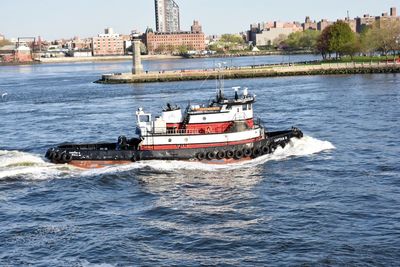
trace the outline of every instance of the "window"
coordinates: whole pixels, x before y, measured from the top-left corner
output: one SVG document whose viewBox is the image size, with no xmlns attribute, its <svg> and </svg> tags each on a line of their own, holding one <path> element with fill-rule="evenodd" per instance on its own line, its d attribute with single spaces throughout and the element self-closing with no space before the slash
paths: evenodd
<svg viewBox="0 0 400 267">
<path fill-rule="evenodd" d="M 150 116 L 148 115 L 140 115 L 139 118 L 140 122 L 150 122 Z"/>
<path fill-rule="evenodd" d="M 247 111 L 248 109 L 247 104 L 244 104 L 242 107 L 243 111 Z"/>
</svg>

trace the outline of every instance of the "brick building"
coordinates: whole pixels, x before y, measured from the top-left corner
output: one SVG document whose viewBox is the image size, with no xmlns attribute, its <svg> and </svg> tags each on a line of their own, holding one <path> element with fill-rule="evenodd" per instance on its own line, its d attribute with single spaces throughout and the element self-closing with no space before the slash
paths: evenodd
<svg viewBox="0 0 400 267">
<path fill-rule="evenodd" d="M 103 56 L 120 55 L 124 55 L 124 41 L 122 37 L 118 34 L 115 34 L 112 28 L 106 28 L 104 34 L 100 34 L 96 37 L 93 38 L 92 42 L 93 56 Z"/>
<path fill-rule="evenodd" d="M 308 15 L 305 19 L 305 21 L 302 25 L 304 31 L 307 30 L 317 30 L 318 26 L 316 22 L 311 20 L 309 16 Z"/>
<path fill-rule="evenodd" d="M 375 24 L 376 22 L 380 24 L 383 24 L 387 22 L 394 21 L 400 21 L 400 17 L 398 16 L 396 7 L 392 7 L 390 10 L 390 15 L 387 13 L 382 13 L 381 16 L 370 16 L 369 14 L 365 14 L 362 18 L 358 17 L 354 20 L 356 20 L 356 28 L 357 32 L 361 32 L 367 27 L 369 27 Z"/>
<path fill-rule="evenodd" d="M 301 31 L 302 29 L 301 24 L 294 22 L 280 22 L 274 21 L 276 22 L 264 22 L 250 25 L 250 31 L 247 32 L 247 41 L 253 43 L 253 45 L 262 46 L 272 45 L 275 39 L 276 39 L 283 35 L 287 36 L 294 32 Z"/>
<path fill-rule="evenodd" d="M 186 46 L 189 50 L 193 50 L 200 51 L 205 50 L 205 36 L 199 23 L 195 21 L 192 27 L 192 31 L 170 32 L 154 32 L 149 28 L 143 36 L 143 41 L 146 46 L 149 53 L 152 54 L 156 53 L 161 53 L 165 51 L 171 51 L 176 49 L 180 46 Z"/>
</svg>

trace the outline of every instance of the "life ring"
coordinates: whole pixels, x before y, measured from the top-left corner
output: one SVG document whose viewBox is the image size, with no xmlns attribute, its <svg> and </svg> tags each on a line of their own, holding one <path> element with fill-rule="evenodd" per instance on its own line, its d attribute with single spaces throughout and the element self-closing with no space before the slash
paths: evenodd
<svg viewBox="0 0 400 267">
<path fill-rule="evenodd" d="M 235 155 L 234 151 L 230 150 L 226 152 L 226 158 L 228 159 L 232 159 Z"/>
<path fill-rule="evenodd" d="M 243 151 L 241 150 L 237 150 L 234 152 L 235 156 L 234 154 L 235 159 L 241 159 L 243 156 Z"/>
<path fill-rule="evenodd" d="M 261 149 L 259 148 L 255 148 L 253 149 L 253 153 L 252 153 L 254 158 L 259 157 L 261 154 Z"/>
<path fill-rule="evenodd" d="M 205 159 L 205 153 L 204 152 L 200 152 L 196 154 L 196 158 L 200 161 L 201 161 Z"/>
<path fill-rule="evenodd" d="M 261 148 L 263 154 L 269 154 L 270 153 L 270 149 L 268 145 L 266 145 Z"/>
<path fill-rule="evenodd" d="M 208 152 L 207 155 L 207 159 L 212 160 L 216 158 L 216 153 L 214 152 Z"/>
<path fill-rule="evenodd" d="M 216 156 L 217 159 L 220 160 L 224 158 L 225 158 L 226 154 L 225 151 L 219 151 Z"/>
<path fill-rule="evenodd" d="M 250 148 L 245 148 L 243 151 L 244 158 L 245 157 L 250 157 L 252 154 L 252 152 Z"/>
</svg>

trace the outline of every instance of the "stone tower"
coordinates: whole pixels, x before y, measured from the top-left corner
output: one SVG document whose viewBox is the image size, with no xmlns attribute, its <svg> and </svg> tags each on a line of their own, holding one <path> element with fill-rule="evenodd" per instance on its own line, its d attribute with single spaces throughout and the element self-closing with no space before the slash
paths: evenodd
<svg viewBox="0 0 400 267">
<path fill-rule="evenodd" d="M 140 46 L 141 48 L 141 43 L 139 39 L 134 38 L 132 42 L 133 54 L 133 63 L 132 74 L 141 74 L 143 71 L 143 67 L 141 61 L 141 51 Z"/>
</svg>

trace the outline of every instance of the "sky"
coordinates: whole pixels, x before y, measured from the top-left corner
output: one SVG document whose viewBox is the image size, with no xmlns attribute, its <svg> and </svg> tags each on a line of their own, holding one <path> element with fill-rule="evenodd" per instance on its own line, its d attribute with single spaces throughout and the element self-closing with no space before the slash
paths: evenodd
<svg viewBox="0 0 400 267">
<path fill-rule="evenodd" d="M 155 28 L 154 0 L 69 0 L 65 1 L 43 0 L 2 0 L 0 4 L 0 33 L 8 38 L 25 37 L 35 37 L 40 36 L 47 40 L 62 38 L 70 38 L 75 36 L 84 37 L 91 37 L 103 32 L 104 28 L 111 27 L 118 33 L 128 34 L 133 30 L 143 31 L 148 27 Z M 181 30 L 189 30 L 193 20 L 199 20 L 203 27 L 203 31 L 208 35 L 214 34 L 235 33 L 248 30 L 250 24 L 265 21 L 298 21 L 303 22 L 305 17 L 309 16 L 314 20 L 326 19 L 333 20 L 346 17 L 348 10 L 351 18 L 365 14 L 378 15 L 384 12 L 389 12 L 390 7 L 395 6 L 400 14 L 400 0 L 333 0 L 329 6 L 325 0 L 289 0 L 283 1 L 273 0 L 175 0 L 180 7 L 181 25 Z"/>
</svg>

